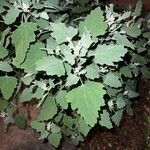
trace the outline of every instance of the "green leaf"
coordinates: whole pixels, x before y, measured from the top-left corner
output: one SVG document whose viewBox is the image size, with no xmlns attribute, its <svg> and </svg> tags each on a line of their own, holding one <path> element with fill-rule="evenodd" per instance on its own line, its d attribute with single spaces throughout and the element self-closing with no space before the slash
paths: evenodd
<svg viewBox="0 0 150 150">
<path fill-rule="evenodd" d="M 54 54 L 54 50 L 56 50 L 58 46 L 58 44 L 54 38 L 50 37 L 47 39 L 47 47 L 46 47 L 48 54 Z"/>
<path fill-rule="evenodd" d="M 33 80 L 35 79 L 35 75 L 29 74 L 25 75 L 25 76 L 21 78 L 21 81 L 26 85 L 30 85 Z"/>
<path fill-rule="evenodd" d="M 122 89 L 118 89 L 111 87 L 106 87 L 107 89 L 107 94 L 112 97 L 116 97 L 118 94 L 119 93 L 123 90 Z"/>
<path fill-rule="evenodd" d="M 109 44 L 111 45 L 100 45 L 97 47 L 94 56 L 95 54 L 95 62 L 101 65 L 105 65 L 104 64 L 113 66 L 114 64 L 114 62 L 118 62 L 123 60 L 122 58 L 127 52 L 127 51 L 124 47 L 123 45 L 115 45 Z"/>
<path fill-rule="evenodd" d="M 42 19 L 49 20 L 49 16 L 48 16 L 47 12 L 43 11 L 44 12 L 39 13 L 39 15 Z"/>
<path fill-rule="evenodd" d="M 40 135 L 39 140 L 43 140 L 47 138 L 49 134 L 49 132 L 45 130 L 46 131 L 43 131 Z"/>
<path fill-rule="evenodd" d="M 33 4 L 33 8 L 41 10 L 42 8 L 43 10 L 44 5 L 37 2 Z"/>
<path fill-rule="evenodd" d="M 6 112 L 8 116 L 12 116 L 16 111 L 17 109 L 15 105 L 11 103 L 8 104 L 10 105 L 6 108 Z"/>
<path fill-rule="evenodd" d="M 6 98 L 6 100 L 9 99 L 12 95 L 13 94 L 15 87 L 16 89 L 17 83 L 17 79 L 14 77 L 5 76 L 1 76 L 0 79 L 0 86 L 1 92 L 5 100 Z"/>
<path fill-rule="evenodd" d="M 132 14 L 132 16 L 140 16 L 141 14 L 143 5 L 142 4 L 142 0 L 138 0 L 134 11 Z"/>
<path fill-rule="evenodd" d="M 131 36 L 135 38 L 139 36 L 141 34 L 141 30 L 137 27 L 139 26 L 135 26 L 134 25 L 130 26 L 124 29 L 127 35 Z"/>
<path fill-rule="evenodd" d="M 92 64 L 86 67 L 86 75 L 85 76 L 90 79 L 94 80 L 95 78 L 99 78 L 99 71 L 98 73 L 99 67 L 97 65 L 93 64 Z"/>
<path fill-rule="evenodd" d="M 2 59 L 8 55 L 8 53 L 7 49 L 5 49 L 0 43 L 0 59 Z"/>
<path fill-rule="evenodd" d="M 59 0 L 47 0 L 44 2 L 44 6 L 56 7 L 56 9 L 59 4 Z"/>
<path fill-rule="evenodd" d="M 30 125 L 34 130 L 35 128 L 36 132 L 41 132 L 45 131 L 45 123 L 43 122 L 34 121 L 30 123 Z"/>
<path fill-rule="evenodd" d="M 8 27 L 1 33 L 1 35 L 0 35 L 0 49 L 2 49 L 2 45 L 4 45 L 5 44 L 5 46 L 7 46 L 9 42 L 10 43 L 10 39 L 6 37 L 9 35 L 9 33 L 11 32 L 11 28 L 10 27 Z M 0 57 L 1 57 L 1 53 L 3 54 L 3 52 L 7 52 L 7 55 L 8 55 L 8 53 L 7 50 L 4 48 L 4 50 L 1 52 L 1 50 L 0 50 Z M 6 43 L 5 43 L 6 42 Z M 6 44 L 7 44 L 7 45 Z"/>
<path fill-rule="evenodd" d="M 103 97 L 105 93 L 105 90 L 102 88 L 104 87 L 101 83 L 93 82 L 89 82 L 84 84 L 70 91 L 67 95 L 67 101 L 70 102 L 73 110 L 78 109 L 77 111 L 84 119 L 87 123 L 88 124 L 93 127 L 97 122 L 98 114 L 99 109 L 100 111 L 100 107 L 105 105 L 105 103 Z"/>
<path fill-rule="evenodd" d="M 80 142 L 84 142 L 84 140 L 83 136 L 79 134 L 80 135 L 72 135 L 72 137 L 71 138 L 74 145 L 78 146 Z"/>
<path fill-rule="evenodd" d="M 66 99 L 67 92 L 63 90 L 59 92 L 56 96 L 56 101 L 63 109 L 67 109 L 68 107 L 68 103 Z"/>
<path fill-rule="evenodd" d="M 142 55 L 140 55 L 136 53 L 132 53 L 132 60 L 131 60 L 134 64 L 137 63 L 143 65 L 148 63 L 148 59 L 144 59 L 146 58 Z"/>
<path fill-rule="evenodd" d="M 10 103 L 6 100 L 4 100 L 0 99 L 0 112 L 5 110 L 9 104 Z"/>
<path fill-rule="evenodd" d="M 70 47 L 64 44 L 63 44 L 59 46 L 59 48 L 64 57 L 63 56 L 64 61 L 68 62 L 69 64 L 74 65 L 75 63 L 75 57 L 72 53 L 71 51 L 73 51 L 69 48 Z"/>
<path fill-rule="evenodd" d="M 100 114 L 101 118 L 100 122 L 99 120 L 100 125 L 109 129 L 113 128 L 110 118 L 110 114 L 106 111 L 108 110 L 103 110 L 103 112 L 104 113 Z"/>
<path fill-rule="evenodd" d="M 142 73 L 145 78 L 150 79 L 150 70 L 147 66 L 143 66 L 141 69 Z"/>
<path fill-rule="evenodd" d="M 52 129 L 50 129 L 52 133 L 59 133 L 61 130 L 61 128 L 55 124 L 53 123 L 52 123 L 50 128 Z"/>
<path fill-rule="evenodd" d="M 42 99 L 44 96 L 44 94 L 46 90 L 42 89 L 43 88 L 38 87 L 35 92 L 32 96 L 32 98 L 36 98 L 38 100 Z"/>
<path fill-rule="evenodd" d="M 13 69 L 9 63 L 4 61 L 0 61 L 0 70 L 6 72 L 12 72 L 13 70 Z"/>
<path fill-rule="evenodd" d="M 114 73 L 110 72 L 105 76 L 104 80 L 104 84 L 106 84 L 108 86 L 117 88 L 122 86 L 122 84 L 120 80 L 119 81 L 119 76 L 118 76 Z"/>
<path fill-rule="evenodd" d="M 19 114 L 17 115 L 16 115 L 14 119 L 17 126 L 21 129 L 25 129 L 26 127 L 26 120 L 23 114 Z"/>
<path fill-rule="evenodd" d="M 46 56 L 48 57 L 43 57 L 41 60 L 37 61 L 36 66 L 36 70 L 39 71 L 44 71 L 48 74 L 46 75 L 52 75 L 50 76 L 57 75 L 59 77 L 63 75 L 65 75 L 65 71 L 63 63 L 63 61 L 62 61 L 57 58 L 53 56 Z"/>
<path fill-rule="evenodd" d="M 76 85 L 78 82 L 80 78 L 76 75 L 74 74 L 68 74 L 67 81 L 65 85 L 65 86 L 69 86 Z"/>
<path fill-rule="evenodd" d="M 108 27 L 106 22 L 104 22 L 104 20 L 103 13 L 99 7 L 97 8 L 92 11 L 91 12 L 88 16 L 86 16 L 84 21 L 82 22 L 80 22 L 79 27 L 79 29 L 80 35 L 84 33 L 86 33 L 86 31 L 89 31 L 93 37 L 94 37 L 105 34 L 107 27 Z"/>
<path fill-rule="evenodd" d="M 35 23 L 29 22 L 28 23 L 24 23 L 17 28 L 12 34 L 11 36 L 12 40 L 13 45 L 14 44 L 16 51 L 16 56 L 13 61 L 13 64 L 17 66 L 19 66 L 24 60 L 26 56 L 26 53 L 29 47 L 31 42 L 35 41 L 35 33 L 34 33 L 37 29 L 37 25 Z"/>
<path fill-rule="evenodd" d="M 64 114 L 62 122 L 63 122 L 63 124 L 71 129 L 72 129 L 75 124 L 77 123 L 77 119 L 70 116 L 68 116 L 65 114 Z"/>
<path fill-rule="evenodd" d="M 63 128 L 62 131 L 64 135 L 69 136 L 73 135 L 73 131 L 69 128 Z"/>
<path fill-rule="evenodd" d="M 55 101 L 52 97 L 48 96 L 42 106 L 41 112 L 40 113 L 38 117 L 38 121 L 43 121 L 48 120 L 53 118 L 56 113 L 57 115 L 57 107 Z"/>
<path fill-rule="evenodd" d="M 87 49 L 90 47 L 93 42 L 93 40 L 92 40 L 90 32 L 87 31 L 84 33 L 83 34 L 80 41 L 81 46 L 82 46 Z"/>
<path fill-rule="evenodd" d="M 115 37 L 117 42 L 117 44 L 119 44 L 123 45 L 132 49 L 135 49 L 135 45 L 134 45 L 127 39 L 126 35 L 122 35 L 119 33 L 115 33 Z"/>
<path fill-rule="evenodd" d="M 52 31 L 51 36 L 55 38 L 58 44 L 60 44 L 68 41 L 69 40 L 70 40 L 77 34 L 78 30 L 72 27 L 71 26 L 67 27 L 66 26 L 64 23 L 58 22 L 60 23 L 51 23 L 52 30 L 53 32 Z"/>
<path fill-rule="evenodd" d="M 49 143 L 53 145 L 53 146 L 57 148 L 59 146 L 60 142 L 60 141 L 62 138 L 62 137 L 61 133 L 51 133 L 48 137 L 48 139 Z"/>
<path fill-rule="evenodd" d="M 60 111 L 54 119 L 54 121 L 58 124 L 61 120 L 63 116 L 63 113 L 61 112 Z"/>
<path fill-rule="evenodd" d="M 132 78 L 132 74 L 131 70 L 129 66 L 124 66 L 120 68 L 119 72 L 120 74 L 126 76 L 124 77 Z"/>
<path fill-rule="evenodd" d="M 79 4 L 83 6 L 87 4 L 89 1 L 90 0 L 78 0 Z"/>
<path fill-rule="evenodd" d="M 49 21 L 46 20 L 41 18 L 37 18 L 39 19 L 35 19 L 35 20 L 37 24 L 37 26 L 39 26 L 41 28 L 45 29 L 49 28 Z"/>
<path fill-rule="evenodd" d="M 1 0 L 0 2 L 0 6 L 5 6 L 9 8 L 10 7 L 12 7 L 12 5 L 8 2 L 4 0 Z"/>
<path fill-rule="evenodd" d="M 118 127 L 122 118 L 123 112 L 125 110 L 120 110 L 116 112 L 115 113 L 111 118 L 114 123 L 115 123 Z"/>
<path fill-rule="evenodd" d="M 131 11 L 126 11 L 128 12 L 125 12 L 121 15 L 118 16 L 117 22 L 120 21 L 124 20 L 130 17 L 131 15 Z"/>
<path fill-rule="evenodd" d="M 144 34 L 143 32 L 143 37 L 149 39 L 150 39 L 150 32 L 145 32 Z"/>
<path fill-rule="evenodd" d="M 22 92 L 20 96 L 19 100 L 21 103 L 30 101 L 31 100 L 32 100 L 33 93 L 32 92 L 32 88 L 25 88 Z"/>
<path fill-rule="evenodd" d="M 137 91 L 132 90 L 128 90 L 128 94 L 129 98 L 135 98 L 139 96 L 139 93 L 135 92 Z"/>
<path fill-rule="evenodd" d="M 117 99 L 116 104 L 118 109 L 120 109 L 124 108 L 126 104 L 124 98 L 123 100 L 123 95 L 119 96 L 121 95 L 117 96 Z"/>
<path fill-rule="evenodd" d="M 4 7 L 0 6 L 0 13 L 3 13 L 5 11 Z"/>
<path fill-rule="evenodd" d="M 8 25 L 14 23 L 12 22 L 16 22 L 15 21 L 19 15 L 20 11 L 16 8 L 10 8 L 10 10 L 8 10 L 7 14 L 3 17 L 5 24 L 7 24 Z"/>
<path fill-rule="evenodd" d="M 80 133 L 81 133 L 86 137 L 89 132 L 91 128 L 86 122 L 83 118 L 80 117 L 77 123 L 77 126 Z"/>
<path fill-rule="evenodd" d="M 24 72 L 32 73 L 36 72 L 35 67 L 36 69 L 36 62 L 41 59 L 45 56 L 46 56 L 46 52 L 41 50 L 41 48 L 45 47 L 43 46 L 45 45 L 40 42 L 36 42 L 35 44 L 31 45 L 31 46 L 28 52 L 25 60 L 21 65 L 20 67 L 24 69 L 26 71 Z"/>
</svg>

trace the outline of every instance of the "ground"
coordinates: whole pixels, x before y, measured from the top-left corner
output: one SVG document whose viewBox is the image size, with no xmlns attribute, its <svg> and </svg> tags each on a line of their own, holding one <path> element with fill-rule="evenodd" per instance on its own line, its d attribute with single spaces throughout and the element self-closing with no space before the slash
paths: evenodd
<svg viewBox="0 0 150 150">
<path fill-rule="evenodd" d="M 149 134 L 150 133 L 142 131 L 145 129 L 145 121 L 148 115 L 150 115 L 150 81 L 142 79 L 141 80 L 139 84 L 139 91 L 141 96 L 139 99 L 135 100 L 133 108 L 134 114 L 133 116 L 128 116 L 130 115 L 125 114 L 120 125 L 120 127 L 112 130 L 107 130 L 103 128 L 95 127 L 89 134 L 89 135 L 85 141 L 85 143 L 81 144 L 78 148 L 73 146 L 69 141 L 64 142 L 61 147 L 60 150 L 149 150 L 145 146 L 146 143 L 150 142 L 149 139 Z M 3 121 L 4 120 L 0 119 L 0 150 L 53 150 L 53 148 L 49 145 L 48 144 L 38 140 L 38 135 L 30 128 L 29 127 L 25 130 L 18 129 L 16 126 L 10 126 L 7 132 L 8 133 L 4 133 L 4 126 Z M 19 111 L 23 112 L 27 117 L 30 110 L 30 117 L 35 118 L 37 113 L 35 107 L 36 109 L 36 104 L 32 104 L 32 107 L 30 106 L 24 108 L 20 103 L 19 106 Z"/>
</svg>

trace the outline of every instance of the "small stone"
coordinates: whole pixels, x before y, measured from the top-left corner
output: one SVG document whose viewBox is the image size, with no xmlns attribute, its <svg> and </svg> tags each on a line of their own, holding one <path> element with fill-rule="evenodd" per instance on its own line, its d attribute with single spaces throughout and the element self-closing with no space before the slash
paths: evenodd
<svg viewBox="0 0 150 150">
<path fill-rule="evenodd" d="M 107 146 L 112 147 L 112 144 L 110 143 L 107 144 L 109 145 Z"/>
</svg>

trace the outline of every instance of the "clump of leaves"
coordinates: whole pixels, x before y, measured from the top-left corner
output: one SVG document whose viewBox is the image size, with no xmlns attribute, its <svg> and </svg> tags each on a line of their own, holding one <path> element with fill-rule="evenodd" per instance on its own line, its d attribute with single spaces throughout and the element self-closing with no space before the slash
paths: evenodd
<svg viewBox="0 0 150 150">
<path fill-rule="evenodd" d="M 22 103 L 26 103 L 32 100 L 36 100 L 41 110 L 37 119 L 31 123 L 31 127 L 37 131 L 40 135 L 40 139 L 46 138 L 54 147 L 58 147 L 61 140 L 64 136 L 69 136 L 76 145 L 85 138 L 90 130 L 97 124 L 110 129 L 114 126 L 118 126 L 122 117 L 123 112 L 126 111 L 132 115 L 131 103 L 132 105 L 132 99 L 138 96 L 136 89 L 137 83 L 137 78 L 141 72 L 148 78 L 150 73 L 147 66 L 149 62 L 149 36 L 150 32 L 144 28 L 145 20 L 139 17 L 141 12 L 142 6 L 141 1 L 138 1 L 135 10 L 131 10 L 120 13 L 113 11 L 113 4 L 101 8 L 98 3 L 93 4 L 89 1 L 77 1 L 41 0 L 15 0 L 7 1 L 1 0 L 0 5 L 0 9 L 2 22 L 1 23 L 5 28 L 1 31 L 0 50 L 0 69 L 1 73 L 0 80 L 0 88 L 3 99 L 0 102 L 0 110 L 5 118 L 7 123 L 16 121 L 22 124 L 18 126 L 24 127 L 23 122 L 25 122 L 24 118 L 20 116 L 12 117 L 15 111 L 14 104 L 16 98 Z"/>
</svg>

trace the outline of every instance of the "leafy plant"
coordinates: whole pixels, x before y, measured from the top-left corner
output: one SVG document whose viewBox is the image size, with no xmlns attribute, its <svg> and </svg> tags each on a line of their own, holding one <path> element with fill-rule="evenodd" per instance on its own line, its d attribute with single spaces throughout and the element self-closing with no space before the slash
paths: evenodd
<svg viewBox="0 0 150 150">
<path fill-rule="evenodd" d="M 149 31 L 145 30 L 146 22 L 140 16 L 142 5 L 140 0 L 137 4 L 135 10 L 131 10 L 118 13 L 114 11 L 112 3 L 108 6 L 101 5 L 97 2 L 95 3 L 85 0 L 76 1 L 68 0 L 64 1 L 54 0 L 13 0 L 9 1 L 1 0 L 0 4 L 1 20 L 1 25 L 5 27 L 1 30 L 0 51 L 0 69 L 1 71 L 0 84 L 1 93 L 3 98 L 0 102 L 0 110 L 7 123 L 16 121 L 23 129 L 25 121 L 22 116 L 13 116 L 15 109 L 14 105 L 17 98 L 22 103 L 26 103 L 32 100 L 36 100 L 41 110 L 37 119 L 31 123 L 31 127 L 37 131 L 40 135 L 40 139 L 46 138 L 54 147 L 58 147 L 61 140 L 64 136 L 69 136 L 73 141 L 76 144 L 84 140 L 90 130 L 97 124 L 110 129 L 115 125 L 119 126 L 124 110 L 131 114 L 132 99 L 138 96 L 136 89 L 137 83 L 137 78 L 141 72 L 148 77 L 150 73 L 147 66 L 149 62 L 149 51 L 147 50 L 149 46 Z"/>
</svg>

